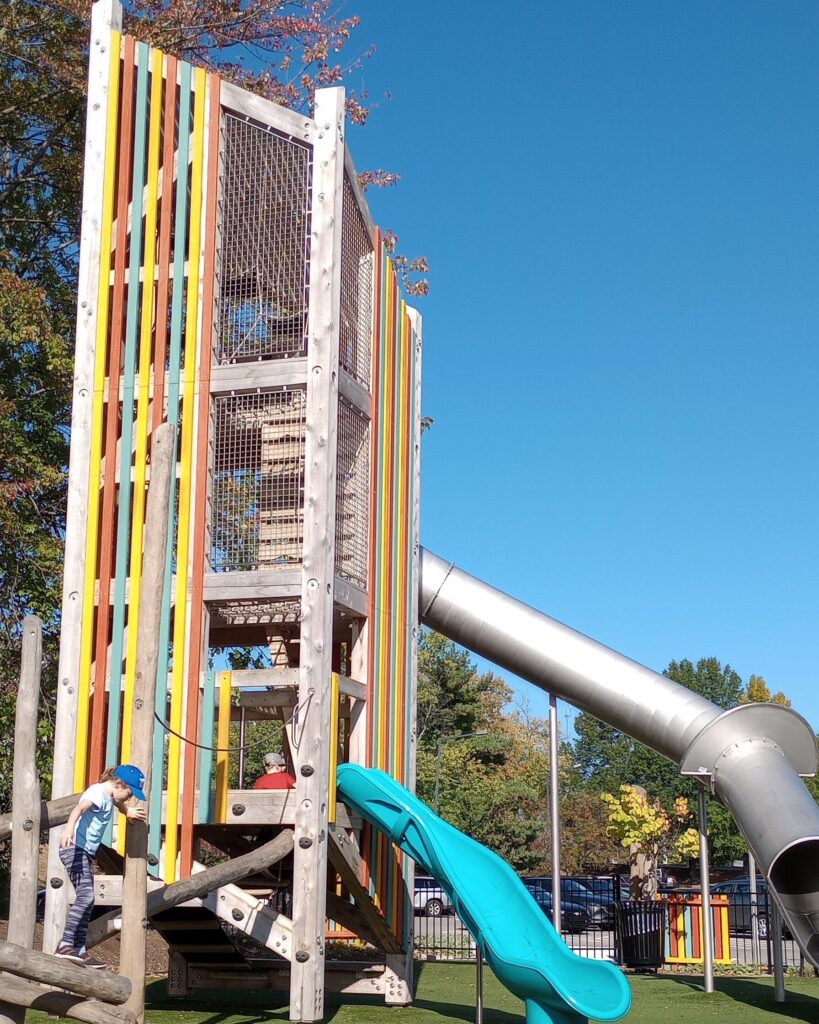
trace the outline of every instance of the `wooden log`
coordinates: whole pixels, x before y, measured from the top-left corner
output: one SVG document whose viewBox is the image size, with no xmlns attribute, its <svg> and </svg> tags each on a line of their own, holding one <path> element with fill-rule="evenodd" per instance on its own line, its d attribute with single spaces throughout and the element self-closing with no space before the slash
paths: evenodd
<svg viewBox="0 0 819 1024">
<path fill-rule="evenodd" d="M 192 899 L 199 898 L 222 886 L 233 883 L 284 858 L 293 848 L 293 831 L 288 829 L 281 832 L 276 838 L 245 855 L 195 873 L 188 878 L 170 884 L 149 894 L 147 899 L 146 914 L 148 918 Z M 121 910 L 117 909 L 92 921 L 85 944 L 89 949 L 117 933 L 116 921 L 121 918 Z"/>
<path fill-rule="evenodd" d="M 86 1000 L 79 996 L 64 992 L 48 989 L 29 981 L 5 975 L 0 980 L 5 1000 L 19 1007 L 37 1010 L 55 1016 L 72 1018 L 90 1024 L 137 1024 L 134 1015 L 125 1009 L 92 999 Z"/>
<path fill-rule="evenodd" d="M 348 891 L 355 901 L 378 945 L 387 953 L 401 953 L 401 944 L 394 935 L 370 897 L 369 893 L 360 882 L 361 872 L 361 860 L 357 849 L 350 838 L 343 829 L 330 825 L 329 830 L 329 854 L 330 862 L 341 878 Z"/>
<path fill-rule="evenodd" d="M 150 801 L 160 624 L 164 587 L 164 573 L 168 535 L 168 509 L 173 465 L 175 429 L 174 424 L 162 423 L 154 430 L 151 449 L 151 475 L 147 499 L 137 637 L 137 655 L 131 714 L 130 762 L 142 768 L 145 776 L 143 787 L 146 798 Z M 132 990 L 127 1007 L 141 1023 L 144 1018 L 144 981 L 146 973 L 147 885 L 148 833 L 147 822 L 128 823 L 126 831 L 120 963 L 121 973 L 132 981 Z"/>
<path fill-rule="evenodd" d="M 39 806 L 39 828 L 44 830 L 64 824 L 67 820 L 72 810 L 76 805 L 81 794 L 77 793 L 49 801 L 41 800 Z M 0 815 L 0 842 L 11 838 L 14 815 L 13 811 L 8 813 Z"/>
<path fill-rule="evenodd" d="M 12 814 L 13 818 L 10 881 L 11 899 L 7 940 L 29 950 L 34 946 L 38 876 L 40 790 L 36 766 L 37 726 L 42 656 L 42 621 L 35 616 L 25 616 L 23 627 L 21 669 L 16 704 L 13 761 Z M 0 1004 L 0 1024 L 23 1024 L 26 1011 L 3 1000 Z"/>
<path fill-rule="evenodd" d="M 9 943 L 0 941 L 0 969 L 21 977 L 64 989 L 68 991 L 118 1004 L 126 1003 L 131 991 L 131 984 L 128 979 L 108 972 L 90 970 L 83 966 L 76 965 L 64 959 Z M 5 994 L 5 978 L 2 989 Z"/>
</svg>

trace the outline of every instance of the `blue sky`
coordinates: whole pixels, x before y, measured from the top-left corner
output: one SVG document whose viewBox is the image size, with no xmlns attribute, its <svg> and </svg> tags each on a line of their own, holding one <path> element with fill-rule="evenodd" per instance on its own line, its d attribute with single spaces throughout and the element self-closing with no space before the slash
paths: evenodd
<svg viewBox="0 0 819 1024">
<path fill-rule="evenodd" d="M 819 543 L 819 118 L 819 6 L 812 0 L 565 2 L 526 0 L 510 5 L 350 0 L 344 12 L 362 15 L 356 46 L 376 43 L 377 52 L 350 84 L 392 95 L 350 139 L 358 169 L 385 167 L 403 175 L 397 190 L 369 195 L 375 219 L 398 232 L 404 253 L 429 257 L 431 294 L 418 303 L 424 318 L 424 412 L 436 421 L 423 442 L 422 544 L 461 567 L 658 671 L 673 659 L 716 656 L 743 675 L 761 674 L 819 729 Z M 521 683 L 538 713 L 547 708 L 545 696 Z"/>
</svg>

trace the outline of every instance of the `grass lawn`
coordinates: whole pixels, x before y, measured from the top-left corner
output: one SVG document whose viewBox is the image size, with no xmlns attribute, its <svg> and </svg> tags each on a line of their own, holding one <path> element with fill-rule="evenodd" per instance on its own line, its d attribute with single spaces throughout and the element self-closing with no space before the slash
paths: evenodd
<svg viewBox="0 0 819 1024">
<path fill-rule="evenodd" d="M 633 1024 L 786 1024 L 791 1021 L 819 1024 L 819 980 L 788 979 L 786 1003 L 775 1004 L 772 978 L 717 978 L 717 994 L 705 996 L 699 977 L 632 977 L 633 1007 L 626 1020 Z M 325 1020 L 338 1024 L 438 1024 L 474 1021 L 475 968 L 468 965 L 418 964 L 415 1006 L 406 1009 L 390 1008 L 372 998 L 357 997 L 342 1001 L 341 997 L 328 996 Z M 186 1003 L 166 999 L 164 981 L 151 983 L 147 991 L 146 1024 L 261 1024 L 268 1021 L 287 1022 L 287 1007 L 276 995 L 219 991 Z M 484 1024 L 524 1024 L 523 1004 L 504 989 L 487 969 L 485 973 Z M 46 1020 L 45 1015 L 31 1012 L 29 1018 Z"/>
</svg>

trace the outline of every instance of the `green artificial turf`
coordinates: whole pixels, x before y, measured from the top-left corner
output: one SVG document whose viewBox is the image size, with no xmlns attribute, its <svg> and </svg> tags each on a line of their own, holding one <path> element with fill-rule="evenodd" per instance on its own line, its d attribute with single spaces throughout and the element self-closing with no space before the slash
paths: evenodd
<svg viewBox="0 0 819 1024">
<path fill-rule="evenodd" d="M 785 1004 L 775 1004 L 773 981 L 769 978 L 717 978 L 717 992 L 709 997 L 703 992 L 701 978 L 682 976 L 648 977 L 630 977 L 634 1006 L 625 1020 L 630 1024 L 782 1024 L 792 1021 L 819 1024 L 819 980 L 787 979 Z M 393 1008 L 374 998 L 328 996 L 325 1019 L 336 1024 L 442 1024 L 475 1021 L 475 968 L 469 965 L 418 964 L 415 1003 L 411 1008 Z M 285 1001 L 273 994 L 220 991 L 198 995 L 195 1000 L 180 1002 L 166 998 L 164 980 L 148 985 L 146 1024 L 259 1024 L 289 1020 Z M 524 1024 L 523 1004 L 504 989 L 487 969 L 484 975 L 484 1024 Z M 29 1020 L 45 1020 L 44 1015 L 30 1011 Z"/>
</svg>

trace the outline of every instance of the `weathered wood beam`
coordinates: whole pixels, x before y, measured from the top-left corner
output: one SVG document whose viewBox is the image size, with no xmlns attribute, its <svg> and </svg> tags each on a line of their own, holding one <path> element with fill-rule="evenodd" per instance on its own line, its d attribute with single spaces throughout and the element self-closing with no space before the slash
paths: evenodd
<svg viewBox="0 0 819 1024">
<path fill-rule="evenodd" d="M 0 969 L 21 977 L 64 989 L 71 992 L 100 999 L 117 1005 L 126 1002 L 131 992 L 131 982 L 126 978 L 103 971 L 94 971 L 39 951 L 26 949 L 8 942 L 0 941 Z M 5 978 L 2 990 L 5 996 Z"/>
<path fill-rule="evenodd" d="M 44 830 L 66 823 L 71 811 L 77 804 L 80 794 L 78 793 L 48 801 L 40 800 L 40 829 Z M 0 815 L 0 842 L 7 840 L 11 837 L 13 820 L 13 812 Z"/>
<path fill-rule="evenodd" d="M 34 944 L 38 874 L 40 791 L 36 765 L 38 711 L 42 656 L 42 621 L 34 616 L 26 616 L 23 625 L 21 669 L 16 704 L 13 761 L 12 811 L 13 818 L 10 881 L 11 902 L 7 937 L 8 941 L 30 950 Z M 25 1010 L 3 1000 L 0 1004 L 0 1024 L 24 1024 Z"/>
<path fill-rule="evenodd" d="M 253 851 L 230 861 L 196 872 L 188 878 L 173 883 L 150 893 L 147 898 L 146 913 L 148 918 L 194 898 L 199 898 L 220 887 L 235 882 L 284 858 L 293 849 L 293 830 L 285 829 L 274 839 Z M 91 948 L 117 933 L 115 922 L 121 918 L 121 909 L 117 909 L 96 919 L 90 926 L 87 938 L 87 947 Z"/>
<path fill-rule="evenodd" d="M 377 945 L 387 953 L 401 953 L 401 946 L 370 897 L 369 893 L 360 882 L 362 861 L 355 845 L 344 830 L 330 824 L 328 832 L 328 852 L 331 863 L 365 918 L 373 936 L 377 937 Z"/>
<path fill-rule="evenodd" d="M 4 1000 L 23 1008 L 41 1011 L 53 1016 L 73 1018 L 86 1024 L 136 1024 L 136 1019 L 132 1013 L 120 1007 L 110 1005 L 94 999 L 87 1000 L 77 995 L 48 989 L 29 981 L 5 975 L 0 979 Z M 87 970 L 78 966 L 77 970 Z"/>
</svg>

